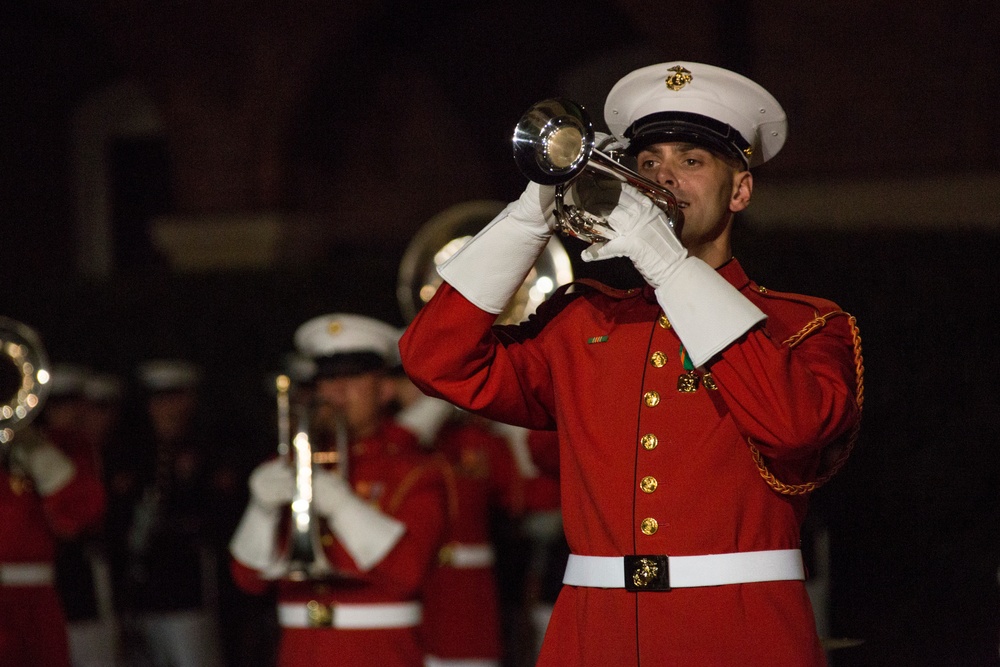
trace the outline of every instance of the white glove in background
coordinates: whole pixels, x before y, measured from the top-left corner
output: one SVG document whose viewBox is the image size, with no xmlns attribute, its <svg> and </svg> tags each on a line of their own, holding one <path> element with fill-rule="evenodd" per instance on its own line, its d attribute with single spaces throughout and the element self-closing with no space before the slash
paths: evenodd
<svg viewBox="0 0 1000 667">
<path fill-rule="evenodd" d="M 654 287 L 657 300 L 685 347 L 694 365 L 700 367 L 767 316 L 700 258 L 690 257 L 667 223 L 666 215 L 634 187 L 623 183 L 620 201 L 608 221 L 621 236 L 602 244 L 595 244 L 583 251 L 582 257 L 586 262 L 616 257 L 628 257 L 650 285 Z"/>
<path fill-rule="evenodd" d="M 313 505 L 318 514 L 327 518 L 331 530 L 362 572 L 367 571 L 376 565 L 389 553 L 406 531 L 405 524 L 386 514 L 354 494 L 348 483 L 339 475 L 315 468 L 313 476 Z"/>
<path fill-rule="evenodd" d="M 518 200 L 510 204 L 468 243 L 438 268 L 439 274 L 468 300 L 483 310 L 495 314 L 501 313 L 522 283 L 538 257 L 543 251 L 554 230 L 554 186 L 541 186 L 531 181 Z"/>
<path fill-rule="evenodd" d="M 53 494 L 65 486 L 75 476 L 76 468 L 72 460 L 34 428 L 30 427 L 18 433 L 11 445 L 10 458 L 13 465 L 19 468 L 31 479 L 38 494 L 44 497 Z"/>
<path fill-rule="evenodd" d="M 257 502 L 249 502 L 229 544 L 229 551 L 237 561 L 252 569 L 265 572 L 275 567 L 279 559 L 276 541 L 282 511 L 277 507 L 265 507 Z"/>
<path fill-rule="evenodd" d="M 283 507 L 292 501 L 294 490 L 294 474 L 288 463 L 279 458 L 258 465 L 249 477 L 250 500 L 230 542 L 229 549 L 235 559 L 248 567 L 261 571 L 266 571 L 274 567 L 279 559 L 276 540 Z"/>
<path fill-rule="evenodd" d="M 282 459 L 274 459 L 259 465 L 250 475 L 249 484 L 252 499 L 264 508 L 273 509 L 292 502 L 295 486 L 294 473 L 290 465 Z"/>
</svg>

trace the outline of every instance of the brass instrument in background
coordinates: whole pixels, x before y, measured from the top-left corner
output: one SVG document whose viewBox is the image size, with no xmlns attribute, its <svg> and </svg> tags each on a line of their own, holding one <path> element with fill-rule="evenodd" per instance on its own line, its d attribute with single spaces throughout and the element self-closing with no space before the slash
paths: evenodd
<svg viewBox="0 0 1000 667">
<path fill-rule="evenodd" d="M 316 462 L 309 435 L 308 406 L 291 400 L 292 383 L 288 375 L 279 375 L 276 380 L 278 431 L 279 441 L 278 450 L 279 456 L 290 459 L 295 485 L 291 504 L 287 538 L 283 552 L 276 565 L 265 574 L 269 579 L 285 579 L 296 581 L 323 579 L 333 575 L 333 569 L 327 558 L 321 542 L 319 524 L 313 505 L 313 467 Z M 343 433 L 338 432 L 338 455 L 346 457 L 347 436 L 345 428 Z"/>
<path fill-rule="evenodd" d="M 404 319 L 409 323 L 434 294 L 442 282 L 436 268 L 454 254 L 504 209 L 505 202 L 490 200 L 472 200 L 451 206 L 428 220 L 416 233 L 405 251 L 399 267 L 397 286 L 397 299 Z M 497 324 L 517 323 L 524 320 L 558 287 L 572 281 L 573 273 L 569 256 L 559 239 L 553 237 L 504 311 L 498 318 Z"/>
<path fill-rule="evenodd" d="M 556 186 L 555 215 L 560 233 L 592 242 L 604 241 L 614 237 L 606 219 L 617 203 L 622 183 L 627 183 L 640 190 L 665 212 L 671 229 L 676 229 L 679 211 L 675 197 L 669 190 L 643 177 L 621 162 L 625 152 L 612 136 L 595 146 L 595 133 L 588 113 L 581 105 L 566 99 L 554 98 L 541 101 L 530 108 L 515 126 L 513 144 L 515 162 L 526 177 L 539 184 Z"/>
<path fill-rule="evenodd" d="M 27 426 L 39 412 L 48 396 L 50 376 L 48 357 L 37 333 L 25 324 L 6 317 L 0 317 L 0 448 L 5 449 L 15 436 L 16 431 Z"/>
</svg>

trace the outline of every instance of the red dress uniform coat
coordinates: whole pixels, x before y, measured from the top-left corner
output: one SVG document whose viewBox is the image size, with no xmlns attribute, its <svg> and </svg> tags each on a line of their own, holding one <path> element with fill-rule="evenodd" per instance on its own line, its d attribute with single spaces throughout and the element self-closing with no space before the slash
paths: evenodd
<svg viewBox="0 0 1000 667">
<path fill-rule="evenodd" d="M 816 317 L 839 309 L 823 299 L 769 293 L 749 281 L 738 262 L 730 261 L 719 272 L 769 317 L 698 371 L 700 386 L 696 392 L 678 391 L 678 379 L 685 371 L 680 340 L 663 316 L 650 288 L 620 292 L 582 287 L 549 301 L 524 325 L 491 329 L 494 316 L 475 307 L 446 284 L 421 311 L 400 342 L 405 370 L 421 388 L 477 413 L 534 429 L 557 429 L 559 444 L 564 528 L 572 553 L 590 556 L 664 554 L 678 556 L 799 548 L 799 530 L 808 503 L 804 497 L 777 494 L 762 478 L 748 451 L 747 437 L 753 441 L 769 461 L 771 469 L 786 483 L 811 479 L 819 464 L 821 448 L 840 437 L 857 423 L 853 337 L 848 318 L 833 318 L 793 348 L 782 343 Z M 769 582 L 634 593 L 621 589 L 563 586 L 544 640 L 539 665 L 777 665 L 797 666 L 824 664 L 812 613 L 803 581 Z M 708 390 L 702 372 L 710 370 L 716 390 Z"/>
<path fill-rule="evenodd" d="M 307 603 L 314 600 L 324 605 L 410 602 L 416 600 L 442 543 L 447 525 L 447 510 L 451 488 L 447 463 L 421 450 L 414 436 L 394 423 L 384 422 L 374 436 L 352 444 L 349 477 L 355 493 L 406 525 L 406 532 L 388 555 L 369 572 L 360 572 L 351 557 L 328 531 L 324 533 L 323 542 L 333 570 L 346 574 L 344 578 L 320 582 L 267 581 L 235 559 L 231 561 L 235 582 L 246 592 L 261 594 L 276 584 L 278 603 Z M 383 665 L 387 667 L 420 667 L 424 654 L 416 627 L 380 629 L 283 628 L 279 648 L 279 666 L 300 667 L 328 665 Z"/>
<path fill-rule="evenodd" d="M 10 473 L 0 464 L 0 667 L 22 667 L 28 665 L 43 667 L 61 667 L 70 665 L 67 641 L 65 617 L 53 583 L 22 585 L 3 581 L 5 566 L 52 566 L 57 539 L 74 537 L 101 520 L 105 506 L 105 495 L 99 479 L 85 468 L 79 468 L 69 482 L 47 497 L 39 496 L 30 481 L 19 475 Z"/>
<path fill-rule="evenodd" d="M 473 549 L 477 557 L 493 548 L 490 529 L 491 509 L 501 508 L 513 517 L 522 512 L 524 503 L 522 480 L 506 441 L 483 426 L 467 421 L 451 420 L 441 428 L 433 446 L 452 466 L 457 494 L 456 515 L 424 592 L 424 620 L 422 632 L 428 654 L 441 659 L 474 659 L 499 661 L 501 654 L 499 607 L 496 577 L 492 562 L 462 563 L 463 555 Z"/>
</svg>

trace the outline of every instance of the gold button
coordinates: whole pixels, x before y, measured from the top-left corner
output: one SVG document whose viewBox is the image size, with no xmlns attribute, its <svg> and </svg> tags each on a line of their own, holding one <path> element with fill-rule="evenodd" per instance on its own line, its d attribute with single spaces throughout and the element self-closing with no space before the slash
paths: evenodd
<svg viewBox="0 0 1000 667">
<path fill-rule="evenodd" d="M 448 543 L 441 547 L 438 553 L 438 561 L 439 565 L 446 566 L 450 565 L 454 558 L 454 543 Z"/>
<path fill-rule="evenodd" d="M 658 323 L 662 328 L 667 329 L 671 328 L 671 324 L 669 320 L 665 314 L 661 314 L 658 319 Z"/>
<path fill-rule="evenodd" d="M 641 523 L 641 531 L 646 535 L 650 536 L 656 533 L 658 528 L 658 522 L 653 518 L 645 518 Z"/>
<path fill-rule="evenodd" d="M 651 356 L 650 361 L 653 366 L 657 368 L 661 368 L 665 365 L 667 361 L 667 357 L 664 353 L 660 351 L 655 351 Z"/>
<path fill-rule="evenodd" d="M 654 407 L 659 403 L 660 399 L 658 392 L 654 391 L 649 391 L 644 394 L 644 401 L 647 407 Z"/>
<path fill-rule="evenodd" d="M 643 436 L 640 440 L 643 447 L 647 450 L 651 450 L 656 448 L 658 444 L 658 439 L 655 435 L 650 433 Z"/>
<path fill-rule="evenodd" d="M 644 476 L 640 482 L 640 487 L 643 492 L 647 493 L 651 493 L 655 491 L 658 485 L 658 482 L 656 478 L 651 476 Z"/>
</svg>

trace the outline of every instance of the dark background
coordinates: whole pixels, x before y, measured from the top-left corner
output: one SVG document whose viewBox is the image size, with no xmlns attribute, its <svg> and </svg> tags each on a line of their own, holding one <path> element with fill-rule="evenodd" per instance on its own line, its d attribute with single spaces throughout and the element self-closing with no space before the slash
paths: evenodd
<svg viewBox="0 0 1000 667">
<path fill-rule="evenodd" d="M 180 354 L 202 363 L 208 372 L 203 405 L 220 447 L 244 452 L 248 467 L 272 450 L 266 375 L 278 368 L 297 325 L 322 312 L 354 311 L 403 324 L 395 293 L 400 259 L 414 233 L 437 212 L 466 199 L 514 199 L 525 183 L 511 161 L 509 139 L 514 122 L 531 103 L 556 94 L 577 98 L 600 119 L 604 94 L 619 77 L 639 66 L 672 59 L 702 61 L 734 69 L 762 83 L 783 103 L 790 120 L 790 140 L 779 157 L 755 173 L 755 204 L 740 223 L 735 250 L 752 277 L 771 288 L 833 298 L 858 319 L 866 363 L 864 424 L 856 452 L 838 477 L 814 495 L 814 516 L 830 529 L 832 548 L 832 636 L 865 639 L 863 645 L 832 652 L 835 665 L 996 665 L 1000 626 L 997 573 L 1000 556 L 997 354 L 1000 158 L 996 3 L 842 2 L 826 7 L 783 0 L 711 0 L 695 4 L 612 1 L 469 3 L 172 2 L 40 0 L 0 9 L 0 204 L 0 260 L 4 268 L 0 313 L 29 323 L 42 334 L 51 357 L 129 375 L 139 359 Z M 98 126 L 100 170 L 80 159 L 84 109 Z M 186 261 L 207 243 L 243 258 Z M 214 231 L 245 220 L 247 232 L 215 241 Z M 179 251 L 155 240 L 163 228 L 179 230 Z M 99 213 L 85 209 L 96 187 L 108 197 Z M 277 243 L 250 232 L 268 220 Z M 124 82 L 135 92 L 95 103 Z"/>
</svg>

